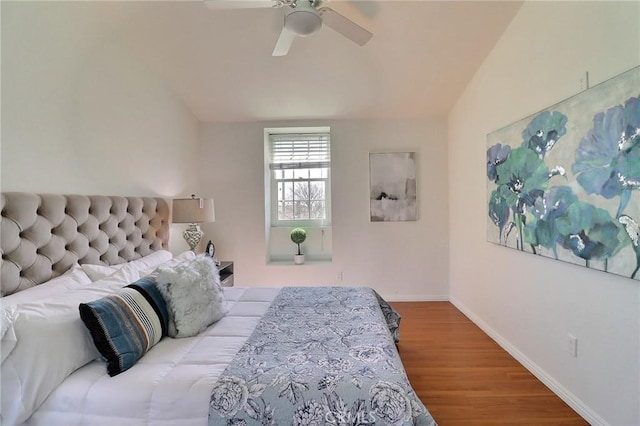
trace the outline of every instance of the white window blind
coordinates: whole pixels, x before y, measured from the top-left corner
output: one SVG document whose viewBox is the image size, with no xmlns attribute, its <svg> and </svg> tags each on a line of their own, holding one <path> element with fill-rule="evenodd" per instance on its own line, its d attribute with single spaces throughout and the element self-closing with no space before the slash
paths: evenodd
<svg viewBox="0 0 640 426">
<path fill-rule="evenodd" d="M 278 170 L 304 168 L 328 168 L 330 165 L 330 143 L 328 134 L 272 134 L 270 137 L 270 147 L 271 159 L 270 168 L 273 170 Z"/>
</svg>

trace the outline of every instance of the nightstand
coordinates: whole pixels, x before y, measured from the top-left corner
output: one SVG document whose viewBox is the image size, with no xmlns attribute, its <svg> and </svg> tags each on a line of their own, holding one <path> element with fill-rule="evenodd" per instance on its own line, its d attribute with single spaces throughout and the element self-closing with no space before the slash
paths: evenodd
<svg viewBox="0 0 640 426">
<path fill-rule="evenodd" d="M 224 287 L 234 287 L 234 266 L 232 261 L 221 261 L 218 269 L 220 276 L 221 285 Z"/>
</svg>

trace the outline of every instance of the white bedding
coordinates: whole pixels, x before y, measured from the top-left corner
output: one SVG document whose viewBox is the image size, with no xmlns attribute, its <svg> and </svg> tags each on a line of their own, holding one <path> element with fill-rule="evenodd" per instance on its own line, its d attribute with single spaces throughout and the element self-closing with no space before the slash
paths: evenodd
<svg viewBox="0 0 640 426">
<path fill-rule="evenodd" d="M 259 320 L 280 290 L 279 288 L 236 288 L 224 288 L 226 298 L 231 306 L 229 314 L 196 337 L 177 339 L 165 338 L 155 346 L 131 369 L 114 377 L 109 377 L 103 362 L 93 361 L 72 374 L 51 394 L 34 414 L 27 420 L 26 425 L 68 426 L 81 425 L 207 425 L 208 408 L 211 390 L 214 383 L 252 332 Z"/>
</svg>

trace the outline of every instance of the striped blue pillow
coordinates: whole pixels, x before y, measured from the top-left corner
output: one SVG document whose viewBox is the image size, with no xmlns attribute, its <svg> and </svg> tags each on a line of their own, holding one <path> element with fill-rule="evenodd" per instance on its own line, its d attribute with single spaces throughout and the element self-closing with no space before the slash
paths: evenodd
<svg viewBox="0 0 640 426">
<path fill-rule="evenodd" d="M 107 364 L 107 371 L 110 376 L 114 376 L 130 368 L 153 346 L 163 337 L 167 335 L 168 323 L 168 313 L 165 301 L 155 285 L 155 280 L 150 277 L 144 277 L 132 284 L 123 288 L 116 293 L 88 303 L 79 304 L 80 317 L 89 331 L 95 345 Z"/>
</svg>

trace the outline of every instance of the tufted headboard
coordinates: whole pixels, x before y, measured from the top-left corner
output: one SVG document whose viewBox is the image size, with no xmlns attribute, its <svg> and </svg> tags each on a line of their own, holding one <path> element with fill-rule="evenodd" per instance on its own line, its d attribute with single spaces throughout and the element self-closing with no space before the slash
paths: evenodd
<svg viewBox="0 0 640 426">
<path fill-rule="evenodd" d="M 0 248 L 1 260 L 0 295 L 5 296 L 42 283 L 62 274 L 75 262 L 83 263 L 109 265 L 122 263 L 136 259 L 161 249 L 167 249 L 169 237 L 169 206 L 163 198 L 42 194 L 8 192 L 1 195 Z"/>
</svg>

